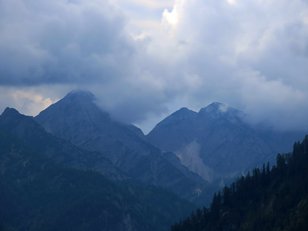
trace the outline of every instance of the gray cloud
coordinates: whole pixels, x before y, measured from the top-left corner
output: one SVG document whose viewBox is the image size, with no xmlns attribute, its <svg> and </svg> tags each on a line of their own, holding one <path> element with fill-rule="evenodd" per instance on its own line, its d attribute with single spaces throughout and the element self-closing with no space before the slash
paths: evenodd
<svg viewBox="0 0 308 231">
<path fill-rule="evenodd" d="M 306 2 L 298 0 L 291 3 L 287 1 L 274 1 L 266 2 L 257 0 L 252 2 L 240 1 L 201 1 L 197 0 L 191 1 L 175 1 L 174 10 L 165 12 L 164 19 L 167 29 L 167 35 L 164 39 L 164 49 L 160 49 L 161 43 L 152 43 L 152 54 L 162 59 L 167 56 L 165 62 L 177 60 L 174 70 L 177 75 L 173 82 L 182 83 L 183 89 L 179 88 L 175 95 L 186 94 L 188 102 L 192 102 L 199 107 L 204 106 L 209 101 L 216 100 L 226 102 L 248 112 L 253 122 L 268 122 L 280 128 L 308 128 L 308 123 L 306 119 L 308 115 L 308 109 L 307 105 L 308 95 L 306 89 L 308 85 L 308 59 L 307 55 L 308 39 L 308 8 Z M 185 83 L 184 79 L 194 79 Z M 168 55 L 163 52 L 170 52 Z"/>
<path fill-rule="evenodd" d="M 3 101 L 2 108 L 11 103 L 24 112 L 34 114 L 38 111 L 29 100 L 30 96 L 35 97 L 35 90 L 45 99 L 50 97 L 44 92 L 53 88 L 52 98 L 56 99 L 65 95 L 63 89 L 83 88 L 92 90 L 98 97 L 102 106 L 117 117 L 128 122 L 144 119 L 149 111 L 159 111 L 164 110 L 162 105 L 165 100 L 164 93 L 152 84 L 152 80 L 147 80 L 147 75 L 153 75 L 143 68 L 146 57 L 143 57 L 143 52 L 138 43 L 134 41 L 126 30 L 127 20 L 118 8 L 105 1 L 98 0 L 90 1 L 85 0 L 73 1 L 45 1 L 5 0 L 0 2 L 0 32 L 1 36 L 0 43 L 0 85 L 10 90 L 5 91 Z M 26 99 L 16 98 L 13 91 L 22 92 Z M 28 107 L 23 106 L 26 102 L 30 103 Z M 64 86 L 60 90 L 59 85 Z M 42 107 L 42 103 L 37 103 Z"/>
<path fill-rule="evenodd" d="M 119 66 L 124 65 L 133 49 L 128 38 L 123 32 L 124 20 L 119 12 L 105 1 L 63 1 L 59 0 L 53 1 L 30 1 L 18 0 L 10 1 L 6 0 L 0 2 L 0 31 L 1 35 L 0 46 L 0 65 L 1 75 L 0 84 L 5 85 L 31 85 L 49 83 L 69 83 L 99 81 L 103 82 L 112 80 L 112 76 L 119 76 Z"/>
<path fill-rule="evenodd" d="M 21 94 L 17 100 L 12 100 L 12 92 L 20 90 L 33 95 L 38 94 L 42 97 L 39 106 L 47 99 L 55 100 L 64 95 L 66 91 L 76 88 L 83 88 L 91 90 L 98 96 L 100 105 L 121 120 L 128 122 L 135 122 L 149 128 L 156 120 L 182 106 L 186 106 L 196 110 L 213 101 L 222 101 L 250 113 L 253 123 L 266 121 L 280 128 L 307 128 L 308 106 L 308 94 L 306 89 L 308 85 L 308 9 L 307 2 L 303 0 L 246 1 L 238 0 L 175 0 L 173 9 L 163 11 L 160 28 L 146 29 L 147 34 L 131 35 L 129 20 L 143 20 L 144 14 L 134 7 L 126 10 L 136 10 L 137 19 L 129 19 L 121 14 L 121 1 L 117 1 L 117 7 L 106 1 L 95 0 L 91 1 L 82 0 L 70 1 L 57 0 L 53 1 L 0 0 L 0 84 L 4 90 L 10 88 L 10 94 L 2 93 L 4 101 L 11 102 L 21 108 Z M 38 110 L 33 106 L 23 110 L 27 112 Z"/>
</svg>

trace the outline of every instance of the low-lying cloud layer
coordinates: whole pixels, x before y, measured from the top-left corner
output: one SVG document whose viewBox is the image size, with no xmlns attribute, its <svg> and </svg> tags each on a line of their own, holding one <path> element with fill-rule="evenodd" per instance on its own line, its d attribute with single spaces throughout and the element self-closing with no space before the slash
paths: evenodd
<svg viewBox="0 0 308 231">
<path fill-rule="evenodd" d="M 61 97 L 70 89 L 83 88 L 91 90 L 98 96 L 101 105 L 122 120 L 142 124 L 147 130 L 152 122 L 181 106 L 186 106 L 196 110 L 213 101 L 221 101 L 239 108 L 250 114 L 252 122 L 268 122 L 279 128 L 308 128 L 308 103 L 308 2 L 304 0 L 287 1 L 283 0 L 266 1 L 262 0 L 247 1 L 239 0 L 174 0 L 173 7 L 164 9 L 165 5 L 160 1 L 153 5 L 137 0 L 128 10 L 129 0 L 116 0 L 110 1 L 94 0 L 48 1 L 4 0 L 0 3 L 0 78 L 1 91 L 0 107 L 4 108 L 9 102 L 26 113 L 35 113 L 48 104 Z M 150 18 L 141 10 L 145 7 L 156 15 L 160 12 L 161 17 L 153 27 L 142 23 Z"/>
</svg>

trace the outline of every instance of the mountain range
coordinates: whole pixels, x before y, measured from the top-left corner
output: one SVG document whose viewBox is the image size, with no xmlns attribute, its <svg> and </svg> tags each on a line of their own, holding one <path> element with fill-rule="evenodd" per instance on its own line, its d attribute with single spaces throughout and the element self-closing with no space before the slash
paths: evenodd
<svg viewBox="0 0 308 231">
<path fill-rule="evenodd" d="M 197 112 L 184 108 L 173 113 L 156 125 L 148 135 L 144 135 L 138 127 L 118 121 L 99 106 L 95 97 L 90 91 L 72 91 L 62 99 L 48 107 L 35 117 L 22 115 L 15 109 L 7 107 L 0 117 L 0 230 L 119 230 L 142 231 L 167 230 L 169 225 L 187 214 L 198 205 L 208 204 L 214 193 L 237 177 L 246 174 L 249 170 L 268 162 L 273 164 L 277 153 L 290 151 L 293 142 L 303 136 L 304 132 L 279 131 L 264 125 L 260 126 L 250 124 L 245 113 L 221 103 L 213 103 Z"/>
<path fill-rule="evenodd" d="M 196 173 L 209 182 L 220 180 L 227 181 L 247 172 L 248 170 L 267 162 L 273 163 L 277 153 L 290 152 L 293 142 L 300 139 L 306 133 L 294 131 L 279 131 L 266 126 L 260 126 L 252 125 L 247 122 L 247 115 L 243 112 L 222 103 L 215 102 L 202 109 L 198 112 L 183 108 L 175 112 L 159 123 L 155 127 L 147 136 L 147 140 L 163 150 L 174 152 L 180 160 L 182 164 L 186 166 L 192 171 Z"/>
<path fill-rule="evenodd" d="M 125 230 L 138 231 L 147 230 L 151 231 L 166 230 L 172 222 L 188 213 L 194 206 L 190 203 L 165 190 L 151 186 L 143 185 L 122 179 L 111 180 L 103 175 L 105 171 L 118 173 L 116 169 L 110 167 L 106 160 L 92 169 L 93 163 L 87 161 L 86 155 L 93 154 L 82 150 L 66 142 L 46 133 L 43 128 L 30 117 L 24 116 L 12 109 L 7 109 L 0 117 L 0 230 L 15 231 L 30 231 L 75 230 L 120 231 Z M 95 169 L 100 169 L 104 166 L 108 169 L 101 171 Z"/>
<path fill-rule="evenodd" d="M 35 119 L 40 124 L 51 134 L 66 140 L 83 149 L 94 152 L 99 152 L 101 156 L 111 161 L 114 166 L 122 171 L 129 177 L 140 182 L 165 188 L 177 194 L 181 197 L 192 200 L 206 187 L 206 182 L 199 176 L 183 166 L 173 153 L 164 153 L 144 139 L 141 131 L 132 125 L 126 125 L 115 120 L 106 112 L 99 108 L 95 102 L 95 97 L 92 93 L 81 91 L 74 91 L 56 103 L 52 105 L 40 113 Z"/>
<path fill-rule="evenodd" d="M 33 117 L 20 114 L 16 109 L 10 108 L 6 108 L 0 118 L 0 128 L 3 133 L 9 134 L 22 141 L 23 144 L 30 148 L 35 152 L 39 153 L 51 159 L 56 163 L 63 166 L 86 170 L 94 170 L 111 179 L 116 179 L 118 180 L 127 178 L 123 172 L 114 166 L 112 164 L 109 160 L 101 156 L 99 153 L 87 151 L 78 147 L 63 139 L 56 137 L 45 131 L 45 129 L 36 122 Z"/>
</svg>

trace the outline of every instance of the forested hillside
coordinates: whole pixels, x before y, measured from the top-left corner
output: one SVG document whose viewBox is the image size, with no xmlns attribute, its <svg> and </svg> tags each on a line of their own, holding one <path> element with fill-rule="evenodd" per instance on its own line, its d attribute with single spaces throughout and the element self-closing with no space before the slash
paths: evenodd
<svg viewBox="0 0 308 231">
<path fill-rule="evenodd" d="M 302 143 L 294 143 L 293 154 L 278 155 L 275 166 L 271 168 L 265 165 L 260 169 L 256 169 L 246 176 L 239 179 L 229 187 L 226 187 L 220 192 L 215 195 L 209 208 L 198 209 L 189 218 L 174 225 L 170 230 L 175 231 L 251 231 L 255 230 L 260 231 L 308 231 L 308 136 L 306 136 Z"/>
</svg>

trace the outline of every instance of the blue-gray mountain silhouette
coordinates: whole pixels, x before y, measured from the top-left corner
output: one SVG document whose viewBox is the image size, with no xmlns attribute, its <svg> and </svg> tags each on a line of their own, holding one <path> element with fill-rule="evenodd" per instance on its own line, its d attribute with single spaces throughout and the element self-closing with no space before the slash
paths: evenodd
<svg viewBox="0 0 308 231">
<path fill-rule="evenodd" d="M 64 139 L 84 149 L 91 151 L 99 152 L 117 167 L 131 178 L 147 184 L 163 187 L 178 194 L 182 197 L 192 199 L 196 197 L 204 188 L 205 182 L 201 177 L 187 169 L 172 153 L 165 154 L 144 139 L 140 130 L 132 125 L 126 125 L 115 120 L 106 112 L 97 106 L 95 99 L 92 93 L 81 91 L 74 91 L 39 114 L 36 119 L 47 131 L 56 136 Z"/>
<path fill-rule="evenodd" d="M 30 117 L 19 114 L 15 109 L 7 108 L 0 117 L 0 230 L 50 231 L 54 230 L 65 231 L 69 230 L 84 231 L 90 230 L 95 231 L 107 230 L 120 231 L 124 230 L 141 231 L 147 230 L 151 231 L 166 230 L 170 224 L 191 211 L 193 205 L 171 193 L 156 187 L 142 185 L 123 179 L 116 178 L 109 175 L 118 173 L 109 161 L 101 157 L 97 160 L 98 153 L 83 150 L 48 133 Z M 100 173 L 114 180 L 109 180 Z"/>
<path fill-rule="evenodd" d="M 269 161 L 272 162 L 278 152 L 287 152 L 291 150 L 293 142 L 303 136 L 304 132 L 284 132 L 276 131 L 265 126 L 261 127 L 253 126 L 246 122 L 246 117 L 245 113 L 221 103 L 215 102 L 197 112 L 192 111 L 186 108 L 178 110 L 156 125 L 154 129 L 147 135 L 147 139 L 153 144 L 165 151 L 172 151 L 181 159 L 182 163 L 201 176 L 208 181 L 214 181 L 218 179 L 225 179 L 232 178 L 248 170 L 261 165 Z"/>
</svg>

